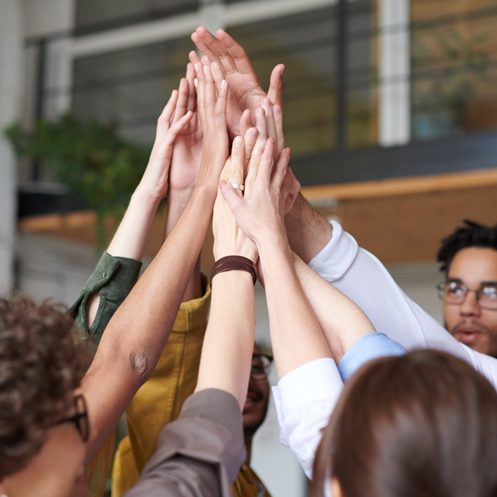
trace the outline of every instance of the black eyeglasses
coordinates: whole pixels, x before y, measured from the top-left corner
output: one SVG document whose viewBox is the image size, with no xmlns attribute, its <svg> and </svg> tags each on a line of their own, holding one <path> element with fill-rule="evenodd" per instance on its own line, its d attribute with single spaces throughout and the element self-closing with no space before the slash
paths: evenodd
<svg viewBox="0 0 497 497">
<path fill-rule="evenodd" d="M 266 379 L 269 372 L 270 368 L 273 358 L 270 354 L 262 353 L 257 352 L 252 355 L 252 361 L 251 370 L 250 374 L 253 379 L 257 380 Z"/>
<path fill-rule="evenodd" d="M 89 422 L 86 402 L 84 396 L 80 394 L 74 395 L 74 414 L 60 419 L 53 423 L 52 424 L 53 426 L 61 424 L 70 423 L 74 424 L 81 437 L 84 442 L 88 441 L 90 434 L 90 427 Z"/>
<path fill-rule="evenodd" d="M 464 282 L 458 279 L 449 279 L 448 281 L 440 283 L 437 286 L 438 293 L 441 299 L 450 304 L 459 305 L 463 303 L 466 297 L 469 292 L 475 292 L 476 299 L 480 307 L 492 310 L 497 310 L 497 282 L 483 282 L 477 290 L 469 289 Z"/>
</svg>

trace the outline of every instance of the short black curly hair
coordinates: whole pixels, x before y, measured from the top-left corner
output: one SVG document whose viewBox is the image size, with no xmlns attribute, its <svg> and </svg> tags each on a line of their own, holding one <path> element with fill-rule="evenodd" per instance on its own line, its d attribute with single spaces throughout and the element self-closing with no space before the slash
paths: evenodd
<svg viewBox="0 0 497 497">
<path fill-rule="evenodd" d="M 45 440 L 46 428 L 53 422 L 66 414 L 72 403 L 75 388 L 78 387 L 91 361 L 91 345 L 86 341 L 82 341 L 75 329 L 73 319 L 68 315 L 65 306 L 48 301 L 38 304 L 28 297 L 16 296 L 11 298 L 0 298 L 0 478 L 18 471 L 39 451 Z"/>
<path fill-rule="evenodd" d="M 437 254 L 437 262 L 440 264 L 439 269 L 447 275 L 448 270 L 453 259 L 457 252 L 465 248 L 474 247 L 480 247 L 491 248 L 497 250 L 497 224 L 494 226 L 486 226 L 467 219 L 463 221 L 464 225 L 459 227 L 453 232 L 442 240 L 441 246 Z"/>
</svg>

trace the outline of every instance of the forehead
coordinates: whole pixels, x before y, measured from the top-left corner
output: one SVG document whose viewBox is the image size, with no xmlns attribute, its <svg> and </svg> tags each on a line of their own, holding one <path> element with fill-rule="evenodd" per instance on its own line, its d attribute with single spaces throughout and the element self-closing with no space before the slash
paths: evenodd
<svg viewBox="0 0 497 497">
<path fill-rule="evenodd" d="M 458 278 L 471 286 L 480 284 L 483 281 L 497 281 L 497 251 L 491 248 L 481 247 L 470 247 L 458 251 L 451 262 L 448 273 L 448 278 Z"/>
</svg>

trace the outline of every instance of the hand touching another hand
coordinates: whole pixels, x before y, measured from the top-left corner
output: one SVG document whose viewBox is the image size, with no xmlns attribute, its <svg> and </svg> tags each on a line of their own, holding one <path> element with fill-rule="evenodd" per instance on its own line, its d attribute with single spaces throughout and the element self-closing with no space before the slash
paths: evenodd
<svg viewBox="0 0 497 497">
<path fill-rule="evenodd" d="M 272 240 L 276 237 L 286 237 L 283 208 L 283 198 L 280 192 L 286 175 L 291 151 L 287 148 L 282 151 L 276 163 L 273 158 L 274 141 L 270 137 L 266 142 L 262 155 L 255 146 L 250 159 L 245 185 L 245 192 L 243 198 L 233 187 L 229 182 L 222 181 L 220 186 L 223 196 L 234 215 L 237 223 L 246 235 L 252 239 L 258 247 L 267 240 Z"/>
<path fill-rule="evenodd" d="M 236 222 L 231 211 L 219 190 L 214 208 L 213 221 L 214 245 L 213 249 L 215 261 L 223 257 L 233 255 L 237 255 L 249 258 L 254 262 L 257 260 L 257 249 L 253 241 L 243 234 Z M 255 142 L 253 138 L 255 130 L 250 128 L 246 133 L 245 138 L 237 137 L 233 140 L 231 156 L 227 161 L 221 175 L 221 179 L 236 187 L 236 194 L 241 197 L 242 193 L 240 188 L 243 183 L 245 164 L 245 154 L 250 155 Z"/>
<path fill-rule="evenodd" d="M 250 60 L 245 51 L 230 35 L 223 30 L 218 30 L 215 37 L 203 27 L 198 27 L 191 37 L 197 48 L 205 54 L 211 62 L 217 62 L 221 73 L 227 81 L 233 96 L 230 100 L 228 111 L 229 118 L 228 125 L 232 136 L 240 135 L 241 131 L 239 127 L 242 110 L 249 109 L 252 115 L 251 122 L 255 122 L 255 109 L 260 106 L 266 94 L 260 85 Z M 267 95 L 272 104 L 276 104 L 281 106 L 282 100 L 284 64 L 278 64 L 271 73 L 270 84 Z M 197 55 L 193 50 L 189 56 L 192 63 L 200 63 Z"/>
<path fill-rule="evenodd" d="M 146 192 L 152 199 L 158 203 L 167 193 L 169 174 L 174 144 L 178 136 L 192 119 L 193 113 L 184 106 L 182 98 L 179 98 L 178 90 L 173 90 L 170 98 L 164 109 L 158 119 L 155 140 L 146 170 L 137 188 L 138 191 Z"/>
<path fill-rule="evenodd" d="M 174 146 L 169 180 L 170 190 L 183 191 L 191 191 L 195 185 L 200 165 L 202 153 L 202 131 L 197 110 L 197 98 L 194 83 L 195 75 L 195 71 L 191 63 L 187 65 L 186 77 L 181 80 L 179 87 L 178 103 L 176 113 L 190 111 L 193 113 L 192 117 L 189 121 L 179 133 Z"/>
<path fill-rule="evenodd" d="M 195 64 L 197 95 L 197 107 L 203 135 L 203 147 L 201 164 L 197 181 L 197 185 L 205 185 L 212 186 L 217 189 L 220 174 L 228 155 L 228 148 L 229 144 L 226 120 L 226 109 L 228 93 L 228 86 L 225 80 L 222 80 L 217 88 L 213 80 L 210 66 Z"/>
</svg>

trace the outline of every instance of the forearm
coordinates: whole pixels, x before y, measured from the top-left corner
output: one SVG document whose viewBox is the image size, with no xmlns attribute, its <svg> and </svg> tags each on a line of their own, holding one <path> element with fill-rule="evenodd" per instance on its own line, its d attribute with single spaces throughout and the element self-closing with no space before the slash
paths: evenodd
<svg viewBox="0 0 497 497">
<path fill-rule="evenodd" d="M 193 188 L 189 188 L 177 189 L 171 188 L 169 193 L 168 200 L 166 227 L 166 236 L 169 236 L 174 227 L 177 223 L 183 212 L 193 191 Z M 200 262 L 200 258 L 198 257 L 187 283 L 185 292 L 182 300 L 185 302 L 201 296 L 202 292 L 201 283 Z"/>
<path fill-rule="evenodd" d="M 107 249 L 107 253 L 115 257 L 123 257 L 139 261 L 142 259 L 145 245 L 150 229 L 152 223 L 158 207 L 159 201 L 146 191 L 139 185 L 131 197 L 128 207 Z M 99 292 L 94 292 L 88 299 L 84 311 L 86 314 L 86 321 L 88 329 L 92 327 L 100 305 L 100 299 Z"/>
<path fill-rule="evenodd" d="M 138 260 L 142 259 L 147 238 L 160 201 L 138 185 L 130 200 L 130 202 L 122 220 L 107 250 L 109 254 Z"/>
<path fill-rule="evenodd" d="M 279 376 L 281 377 L 305 363 L 318 358 L 329 357 L 330 351 L 317 319 L 299 283 L 293 267 L 292 253 L 287 241 L 283 235 L 277 235 L 272 239 L 266 238 L 259 247 L 259 252 L 265 278 L 265 286 L 269 315 L 271 339 Z"/>
<path fill-rule="evenodd" d="M 92 422 L 95 426 L 95 438 L 90 445 L 90 451 L 98 446 L 99 439 L 115 422 L 135 392 L 153 371 L 169 335 L 190 274 L 200 251 L 210 219 L 210 215 L 216 192 L 215 185 L 210 185 L 195 190 L 178 223 L 164 243 L 159 252 L 110 322 L 90 369 L 84 379 L 82 385 L 93 411 Z"/>
<path fill-rule="evenodd" d="M 246 399 L 252 353 L 254 341 L 254 292 L 252 278 L 250 274 L 244 271 L 229 271 L 215 275 L 212 281 L 212 294 L 210 314 L 203 345 L 196 391 L 211 388 L 221 389 L 233 395 L 238 400 L 241 409 Z"/>
<path fill-rule="evenodd" d="M 294 255 L 294 267 L 300 284 L 317 318 L 329 344 L 334 361 L 338 362 L 343 356 L 359 339 L 373 331 L 374 327 L 363 311 L 353 302 L 332 285 L 323 279 L 303 262 L 298 256 Z"/>
<path fill-rule="evenodd" d="M 288 239 L 293 250 L 304 262 L 308 263 L 329 241 L 332 235 L 332 228 L 328 221 L 314 210 L 300 192 L 292 208 L 285 218 Z"/>
</svg>

